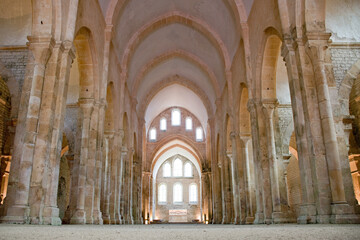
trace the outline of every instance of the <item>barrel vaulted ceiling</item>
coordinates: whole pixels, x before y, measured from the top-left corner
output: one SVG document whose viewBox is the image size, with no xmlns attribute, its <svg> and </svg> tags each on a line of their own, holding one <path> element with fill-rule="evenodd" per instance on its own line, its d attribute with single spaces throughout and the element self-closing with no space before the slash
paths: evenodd
<svg viewBox="0 0 360 240">
<path fill-rule="evenodd" d="M 226 72 L 229 70 L 241 38 L 240 23 L 246 21 L 254 0 L 98 0 L 108 25 L 113 25 L 113 35 L 112 42 L 115 53 L 120 62 L 122 75 L 125 76 L 127 86 L 131 94 L 138 102 L 138 111 L 145 103 L 150 107 L 155 107 L 149 96 L 156 97 L 156 102 L 173 102 L 167 100 L 174 91 L 169 91 L 167 95 L 159 85 L 164 85 L 167 79 L 177 78 L 178 82 L 174 81 L 174 86 L 178 86 L 181 92 L 185 86 L 201 99 L 203 106 L 191 111 L 200 119 L 204 117 L 198 115 L 207 109 L 206 118 L 215 111 L 215 101 L 221 94 L 226 83 Z M 151 109 L 151 112 L 160 112 L 160 109 Z M 159 91 L 159 96 L 155 95 L 153 91 Z M 161 108 L 166 108 L 165 104 L 161 104 Z M 175 97 L 181 101 L 180 95 Z M 178 84 L 183 81 L 188 84 Z M 148 125 L 151 120 L 146 119 Z M 149 113 L 149 108 L 144 110 Z"/>
</svg>

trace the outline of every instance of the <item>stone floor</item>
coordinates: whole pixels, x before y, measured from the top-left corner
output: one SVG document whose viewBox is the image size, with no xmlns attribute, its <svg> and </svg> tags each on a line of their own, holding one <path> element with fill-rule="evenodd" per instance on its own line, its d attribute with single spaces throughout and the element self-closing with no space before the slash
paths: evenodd
<svg viewBox="0 0 360 240">
<path fill-rule="evenodd" d="M 68 240 L 75 239 L 138 239 L 144 239 L 148 240 L 155 239 L 159 240 L 164 239 L 168 240 L 181 239 L 196 239 L 196 240 L 209 239 L 298 239 L 360 239 L 360 225 L 268 225 L 248 225 L 244 226 L 224 225 L 188 225 L 173 224 L 169 225 L 120 225 L 105 226 L 87 225 L 83 226 L 77 225 L 49 226 L 17 225 L 0 225 L 0 239 L 64 239 Z"/>
</svg>

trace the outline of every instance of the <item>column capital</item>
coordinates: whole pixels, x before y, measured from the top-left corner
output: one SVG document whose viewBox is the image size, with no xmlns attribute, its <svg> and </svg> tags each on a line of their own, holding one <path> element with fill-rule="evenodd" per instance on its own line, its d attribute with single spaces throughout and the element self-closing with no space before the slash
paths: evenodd
<svg viewBox="0 0 360 240">
<path fill-rule="evenodd" d="M 113 138 L 115 133 L 114 131 L 108 131 L 110 130 L 104 132 L 105 139 L 106 138 Z"/>
<path fill-rule="evenodd" d="M 251 141 L 251 133 L 240 133 L 239 137 L 240 137 L 241 140 L 244 144 L 245 145 L 247 144 L 250 139 Z"/>
<path fill-rule="evenodd" d="M 279 105 L 279 103 L 277 99 L 263 99 L 262 102 L 262 107 L 263 111 L 266 115 L 268 118 L 272 118 L 273 112 L 275 108 Z"/>
<path fill-rule="evenodd" d="M 233 155 L 232 151 L 228 150 L 226 152 L 226 156 L 230 158 L 231 160 Z"/>
<path fill-rule="evenodd" d="M 68 53 L 72 60 L 75 59 L 76 55 L 76 50 L 74 45 L 72 41 L 66 40 L 61 42 L 60 50 L 64 53 Z"/>
<path fill-rule="evenodd" d="M 237 139 L 235 138 L 239 136 L 239 133 L 236 131 L 231 131 L 230 134 L 230 139 L 232 140 Z"/>
<path fill-rule="evenodd" d="M 247 109 L 249 112 L 250 113 L 254 112 L 256 111 L 256 107 L 260 105 L 261 103 L 262 102 L 258 99 L 254 98 L 255 99 L 249 99 L 247 103 Z"/>
<path fill-rule="evenodd" d="M 150 177 L 151 176 L 151 172 L 147 171 L 143 171 L 143 173 L 142 171 L 143 177 L 147 177 L 145 176 Z"/>
<path fill-rule="evenodd" d="M 128 154 L 128 150 L 127 147 L 123 146 L 121 148 L 121 154 L 122 156 L 126 156 Z"/>
<path fill-rule="evenodd" d="M 83 112 L 85 118 L 90 118 L 90 114 L 91 115 L 94 108 L 94 103 L 95 103 L 93 98 L 79 98 L 78 102 L 82 112 Z"/>
<path fill-rule="evenodd" d="M 134 109 L 135 109 L 138 103 L 137 99 L 134 97 L 132 98 L 131 99 L 131 104 Z"/>
<path fill-rule="evenodd" d="M 35 62 L 40 64 L 45 65 L 45 64 L 51 55 L 52 49 L 55 41 L 54 41 L 50 35 L 46 35 L 42 36 L 29 36 L 27 37 L 29 42 L 27 43 L 28 47 L 28 48 L 32 53 L 34 57 Z"/>
</svg>

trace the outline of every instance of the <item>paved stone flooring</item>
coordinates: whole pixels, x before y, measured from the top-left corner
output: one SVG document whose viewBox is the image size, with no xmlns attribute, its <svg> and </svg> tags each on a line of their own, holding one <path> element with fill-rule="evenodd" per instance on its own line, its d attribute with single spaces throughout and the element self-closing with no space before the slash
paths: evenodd
<svg viewBox="0 0 360 240">
<path fill-rule="evenodd" d="M 17 225 L 8 225 L 0 224 L 0 239 L 15 239 L 19 240 L 26 239 L 97 239 L 102 240 L 115 239 L 160 240 L 164 239 L 169 240 L 180 239 L 184 239 L 188 240 L 193 239 L 199 240 L 206 239 L 210 240 L 215 239 L 305 239 L 360 239 L 360 225 L 295 225 L 290 224 L 286 225 L 248 225 L 244 226 L 224 225 L 183 225 L 179 224 L 163 225 L 120 225 L 105 226 L 87 225 L 83 226 L 77 225 L 49 226 Z"/>
</svg>

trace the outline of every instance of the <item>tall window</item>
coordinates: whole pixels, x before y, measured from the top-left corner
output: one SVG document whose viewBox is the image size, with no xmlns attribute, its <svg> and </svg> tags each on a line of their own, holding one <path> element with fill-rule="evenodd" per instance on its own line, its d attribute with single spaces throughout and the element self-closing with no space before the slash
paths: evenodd
<svg viewBox="0 0 360 240">
<path fill-rule="evenodd" d="M 174 109 L 173 111 L 172 109 L 171 117 L 171 121 L 173 126 L 177 126 L 181 125 L 181 113 L 179 109 Z"/>
<path fill-rule="evenodd" d="M 179 177 L 183 176 L 182 171 L 183 173 L 183 167 L 182 162 L 178 157 L 173 163 L 173 176 L 175 177 Z"/>
<path fill-rule="evenodd" d="M 161 203 L 166 203 L 167 201 L 167 188 L 166 184 L 163 183 L 159 185 L 158 192 L 158 202 Z"/>
<path fill-rule="evenodd" d="M 166 131 L 167 127 L 167 125 L 166 118 L 161 118 L 160 123 L 160 130 L 162 131 Z"/>
<path fill-rule="evenodd" d="M 170 163 L 165 163 L 163 169 L 163 177 L 171 177 L 171 168 Z"/>
<path fill-rule="evenodd" d="M 197 203 L 198 200 L 196 199 L 198 198 L 197 195 L 197 186 L 194 182 L 193 184 L 190 184 L 189 189 L 189 202 L 192 203 Z"/>
<path fill-rule="evenodd" d="M 183 188 L 181 183 L 175 183 L 173 187 L 173 202 L 176 203 L 181 203 L 183 200 Z"/>
<path fill-rule="evenodd" d="M 196 141 L 202 141 L 203 139 L 203 132 L 201 127 L 197 127 L 199 128 L 196 128 Z"/>
<path fill-rule="evenodd" d="M 186 126 L 186 130 L 192 130 L 193 126 L 192 128 L 192 118 L 191 117 L 187 117 L 186 120 L 185 124 Z"/>
<path fill-rule="evenodd" d="M 151 141 L 155 141 L 156 139 L 156 130 L 157 129 L 154 128 L 150 129 L 150 134 L 149 132 L 150 139 Z"/>
<path fill-rule="evenodd" d="M 187 177 L 192 177 L 192 165 L 188 162 L 187 162 L 184 167 L 184 176 Z"/>
</svg>

